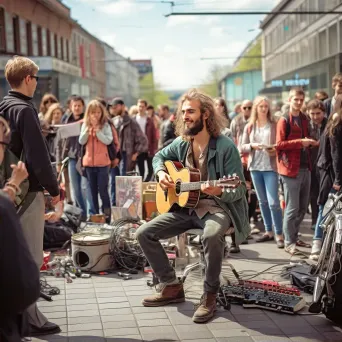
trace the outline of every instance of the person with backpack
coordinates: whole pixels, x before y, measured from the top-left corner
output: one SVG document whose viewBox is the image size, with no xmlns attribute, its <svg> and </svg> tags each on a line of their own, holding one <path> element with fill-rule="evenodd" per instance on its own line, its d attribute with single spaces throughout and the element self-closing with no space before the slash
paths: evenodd
<svg viewBox="0 0 342 342">
<path fill-rule="evenodd" d="M 241 148 L 241 152 L 245 153 L 249 153 L 248 160 L 248 169 L 251 173 L 251 177 L 257 194 L 258 200 L 266 231 L 264 235 L 257 239 L 256 242 L 263 242 L 276 240 L 278 248 L 284 248 L 284 243 L 282 231 L 282 211 L 280 207 L 278 192 L 278 176 L 276 162 L 276 154 L 274 145 L 276 141 L 276 124 L 273 120 L 270 108 L 270 103 L 268 99 L 264 97 L 257 97 L 253 104 L 251 117 L 244 131 Z M 275 238 L 273 231 L 273 225 L 275 230 Z"/>
<path fill-rule="evenodd" d="M 295 246 L 311 247 L 298 239 L 299 227 L 307 211 L 310 193 L 311 168 L 310 147 L 319 145 L 314 139 L 309 138 L 309 130 L 308 132 L 309 121 L 307 116 L 301 112 L 304 101 L 305 95 L 304 91 L 300 88 L 292 88 L 289 94 L 289 102 L 290 104 L 289 113 L 280 118 L 277 124 L 276 142 L 277 158 L 277 168 L 284 188 L 285 202 L 285 207 L 283 223 L 283 229 L 285 237 L 285 251 L 292 255 L 297 255 L 301 253 Z"/>
<path fill-rule="evenodd" d="M 38 117 L 38 112 L 31 101 L 36 89 L 39 77 L 37 75 L 39 68 L 33 61 L 26 57 L 16 56 L 8 61 L 5 67 L 5 77 L 11 88 L 8 94 L 0 104 L 0 112 L 10 125 L 11 133 L 8 148 L 18 159 L 22 159 L 26 165 L 28 173 L 29 188 L 21 211 L 22 232 L 39 271 L 43 260 L 43 243 L 45 207 L 44 202 L 44 189 L 51 195 L 53 204 L 60 202 L 59 187 L 42 133 Z M 58 325 L 52 323 L 42 314 L 34 303 L 27 309 L 31 332 L 31 336 L 46 335 L 60 332 Z"/>
<path fill-rule="evenodd" d="M 105 107 L 97 100 L 92 100 L 88 105 L 85 114 L 84 121 L 81 128 L 81 133 L 79 137 L 79 143 L 85 146 L 85 152 L 82 161 L 82 165 L 85 169 L 86 176 L 89 182 L 91 192 L 96 214 L 99 214 L 99 207 L 98 196 L 100 195 L 102 202 L 102 210 L 106 217 L 106 220 L 109 224 L 111 213 L 111 207 L 108 189 L 109 179 L 109 169 L 111 163 L 108 152 L 108 145 L 112 144 L 113 138 L 112 130 L 107 120 L 108 120 Z"/>
</svg>

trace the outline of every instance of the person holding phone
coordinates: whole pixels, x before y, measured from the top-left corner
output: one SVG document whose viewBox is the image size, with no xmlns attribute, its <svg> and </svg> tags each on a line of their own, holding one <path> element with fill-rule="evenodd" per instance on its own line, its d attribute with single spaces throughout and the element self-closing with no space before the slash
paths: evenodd
<svg viewBox="0 0 342 342">
<path fill-rule="evenodd" d="M 272 117 L 269 100 L 264 97 L 257 97 L 254 101 L 252 109 L 251 117 L 244 130 L 241 147 L 241 153 L 248 153 L 248 168 L 251 172 L 252 179 L 257 195 L 265 227 L 265 234 L 255 241 L 260 242 L 273 241 L 275 237 L 278 248 L 284 248 L 284 242 L 282 228 L 282 213 L 279 200 L 278 191 L 278 178 L 276 162 L 276 152 L 275 148 L 276 136 L 276 124 Z M 276 230 L 274 235 L 273 228 Z"/>
</svg>

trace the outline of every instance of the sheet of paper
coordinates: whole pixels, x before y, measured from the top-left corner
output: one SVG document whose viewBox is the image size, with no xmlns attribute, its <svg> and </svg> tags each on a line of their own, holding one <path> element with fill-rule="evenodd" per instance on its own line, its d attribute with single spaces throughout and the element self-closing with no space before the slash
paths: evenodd
<svg viewBox="0 0 342 342">
<path fill-rule="evenodd" d="M 71 137 L 79 136 L 80 134 L 81 128 L 81 124 L 80 122 L 76 122 L 76 123 L 67 124 L 63 125 L 57 125 L 53 126 L 58 128 L 59 135 L 61 139 L 65 139 Z"/>
</svg>

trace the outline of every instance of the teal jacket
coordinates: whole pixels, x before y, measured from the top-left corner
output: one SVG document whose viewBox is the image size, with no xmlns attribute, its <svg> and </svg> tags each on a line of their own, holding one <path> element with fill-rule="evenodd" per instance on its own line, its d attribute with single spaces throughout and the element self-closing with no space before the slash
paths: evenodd
<svg viewBox="0 0 342 342">
<path fill-rule="evenodd" d="M 216 201 L 230 217 L 234 226 L 236 235 L 236 241 L 238 244 L 246 239 L 250 232 L 250 228 L 248 216 L 248 206 L 246 198 L 246 187 L 240 155 L 234 143 L 226 136 L 221 135 L 216 138 L 211 138 L 209 142 L 208 161 L 207 169 L 210 180 L 216 180 L 225 176 L 236 174 L 243 183 L 233 192 L 223 192 L 221 197 L 213 197 Z M 155 174 L 162 170 L 167 171 L 163 163 L 168 160 L 175 161 L 179 161 L 185 164 L 186 156 L 190 143 L 178 137 L 169 145 L 157 153 L 153 159 L 153 167 Z"/>
</svg>

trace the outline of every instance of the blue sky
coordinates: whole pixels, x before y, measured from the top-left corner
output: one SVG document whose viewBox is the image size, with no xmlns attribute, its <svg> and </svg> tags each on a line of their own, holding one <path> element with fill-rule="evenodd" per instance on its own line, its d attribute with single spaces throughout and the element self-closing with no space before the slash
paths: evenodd
<svg viewBox="0 0 342 342">
<path fill-rule="evenodd" d="M 62 0 L 71 9 L 72 17 L 78 21 L 88 31 L 115 48 L 115 50 L 127 57 L 134 59 L 152 58 L 153 62 L 155 80 L 165 89 L 183 89 L 199 85 L 205 81 L 208 71 L 213 64 L 219 64 L 226 65 L 232 63 L 234 59 L 203 61 L 199 60 L 204 57 L 237 57 L 247 44 L 251 40 L 258 34 L 259 30 L 247 32 L 252 29 L 257 29 L 262 16 L 175 16 L 167 18 L 163 15 L 170 13 L 170 4 L 163 3 L 159 0 Z M 174 12 L 187 11 L 260 10 L 271 10 L 279 0 L 175 0 Z"/>
</svg>

